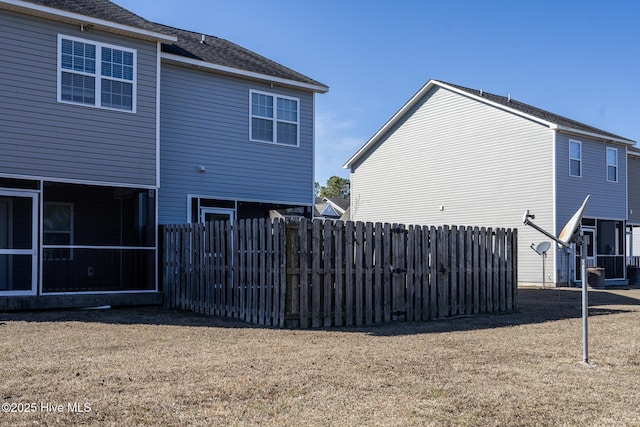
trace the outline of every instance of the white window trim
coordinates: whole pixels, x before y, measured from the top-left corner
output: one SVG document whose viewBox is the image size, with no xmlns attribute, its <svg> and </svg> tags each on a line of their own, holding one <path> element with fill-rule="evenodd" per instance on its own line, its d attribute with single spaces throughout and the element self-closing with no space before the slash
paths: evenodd
<svg viewBox="0 0 640 427">
<path fill-rule="evenodd" d="M 300 147 L 300 125 L 301 121 L 300 112 L 300 99 L 295 97 L 286 96 L 280 94 L 250 89 L 249 94 L 249 140 L 253 142 L 257 142 L 277 145 L 287 147 Z M 274 141 L 268 141 L 252 138 L 252 121 L 253 117 L 252 110 L 252 99 L 254 93 L 273 97 L 274 103 L 273 102 L 274 117 L 270 119 L 262 116 L 254 116 L 264 120 L 271 120 L 272 124 L 273 134 Z M 277 119 L 277 100 L 278 98 L 296 101 L 297 109 L 297 122 Z M 277 128 L 276 126 L 277 122 L 296 124 L 296 145 L 281 143 L 277 142 Z"/>
<path fill-rule="evenodd" d="M 618 182 L 619 170 L 619 160 L 618 162 L 619 156 L 617 148 L 607 147 L 606 150 L 606 176 L 607 182 L 611 182 L 616 183 Z M 611 151 L 612 151 L 616 153 L 616 161 L 615 165 L 610 165 L 609 162 L 609 154 L 607 154 Z M 615 168 L 615 180 L 610 180 L 608 171 L 610 166 L 614 166 Z"/>
<path fill-rule="evenodd" d="M 571 140 L 570 138 L 569 143 L 569 166 L 568 168 L 569 176 L 574 177 L 582 177 L 583 175 L 583 167 L 582 169 L 583 164 L 582 157 L 583 157 L 582 142 L 577 140 Z M 575 158 L 571 157 L 571 143 L 577 143 L 580 147 L 580 158 Z M 573 160 L 578 160 L 580 163 L 580 168 L 579 175 L 573 175 L 571 172 L 571 161 Z"/>
<path fill-rule="evenodd" d="M 116 45 L 109 44 L 62 34 L 58 34 L 57 57 L 57 101 L 61 103 L 101 109 L 129 113 L 136 113 L 137 107 L 137 50 Z M 88 104 L 70 101 L 62 99 L 61 86 L 62 72 L 67 70 L 62 68 L 62 39 L 80 42 L 96 46 L 95 93 L 95 104 Z M 126 82 L 132 84 L 132 109 L 130 110 L 101 106 L 101 95 L 102 63 L 101 56 L 103 47 L 129 52 L 133 54 L 133 79 L 132 81 L 110 77 L 108 77 L 109 80 Z M 77 74 L 94 75 L 81 72 L 70 70 Z"/>
<path fill-rule="evenodd" d="M 206 213 L 212 213 L 224 215 L 228 215 L 231 222 L 235 221 L 236 215 L 236 210 L 231 208 L 223 208 L 213 207 L 201 206 L 199 209 L 199 213 L 198 218 L 200 222 L 205 223 L 204 218 Z"/>
</svg>

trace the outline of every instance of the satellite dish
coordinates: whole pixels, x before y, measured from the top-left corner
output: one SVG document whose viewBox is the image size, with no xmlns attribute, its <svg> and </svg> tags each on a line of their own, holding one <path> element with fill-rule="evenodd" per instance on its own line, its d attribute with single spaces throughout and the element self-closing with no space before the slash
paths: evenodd
<svg viewBox="0 0 640 427">
<path fill-rule="evenodd" d="M 550 242 L 546 241 L 543 241 L 537 245 L 535 250 L 540 254 L 544 254 L 545 253 L 549 250 L 551 246 Z"/>
<path fill-rule="evenodd" d="M 574 214 L 562 230 L 559 236 L 558 235 L 558 240 L 567 246 L 573 237 L 578 228 L 582 218 L 588 201 L 591 195 L 587 195 L 582 205 Z"/>
</svg>

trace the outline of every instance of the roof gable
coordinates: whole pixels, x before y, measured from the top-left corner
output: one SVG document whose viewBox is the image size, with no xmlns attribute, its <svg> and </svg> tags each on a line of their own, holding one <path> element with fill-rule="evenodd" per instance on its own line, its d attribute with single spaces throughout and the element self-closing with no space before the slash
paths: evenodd
<svg viewBox="0 0 640 427">
<path fill-rule="evenodd" d="M 630 146 L 634 146 L 634 141 L 590 126 L 582 123 L 544 110 L 516 100 L 510 97 L 505 97 L 436 80 L 431 79 L 393 116 L 393 117 L 344 164 L 343 168 L 350 168 L 363 156 L 397 123 L 434 87 L 444 88 L 492 106 L 535 121 L 554 130 L 570 133 L 574 133 L 593 138 L 598 138 L 614 142 L 626 144 Z"/>
<path fill-rule="evenodd" d="M 324 200 L 334 206 L 341 213 L 343 213 L 349 208 L 350 204 L 350 199 L 346 198 L 325 198 Z"/>
</svg>

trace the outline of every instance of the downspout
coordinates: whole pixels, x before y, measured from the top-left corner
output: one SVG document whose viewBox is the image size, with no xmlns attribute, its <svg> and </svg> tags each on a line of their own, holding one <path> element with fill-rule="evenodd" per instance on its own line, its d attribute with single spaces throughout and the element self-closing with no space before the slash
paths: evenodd
<svg viewBox="0 0 640 427">
<path fill-rule="evenodd" d="M 313 121 L 312 136 L 312 184 L 311 193 L 310 216 L 312 220 L 314 218 L 315 210 L 315 158 L 316 142 L 315 138 L 316 134 L 315 127 L 316 129 L 316 94 L 314 91 L 312 94 Z"/>
<path fill-rule="evenodd" d="M 155 247 L 154 254 L 155 252 L 154 260 L 155 264 L 154 268 L 155 284 L 155 291 L 159 292 L 159 251 L 158 247 L 159 239 L 159 226 L 158 222 L 159 214 L 159 202 L 160 174 L 160 124 L 161 104 L 160 100 L 161 96 L 161 42 L 157 42 L 156 53 L 157 56 L 156 61 L 156 187 L 154 191 L 155 221 L 154 228 L 155 232 L 154 247 Z"/>
<path fill-rule="evenodd" d="M 558 235 L 557 224 L 557 161 L 556 157 L 557 147 L 557 129 L 552 129 L 553 134 L 552 135 L 552 229 L 554 235 Z M 554 245 L 553 258 L 553 281 L 555 286 L 558 287 L 560 275 L 558 269 L 558 256 L 565 256 L 566 250 L 563 248 L 559 249 L 558 245 Z M 568 264 L 568 258 L 567 260 L 567 266 Z M 568 275 L 567 280 L 568 282 Z"/>
</svg>

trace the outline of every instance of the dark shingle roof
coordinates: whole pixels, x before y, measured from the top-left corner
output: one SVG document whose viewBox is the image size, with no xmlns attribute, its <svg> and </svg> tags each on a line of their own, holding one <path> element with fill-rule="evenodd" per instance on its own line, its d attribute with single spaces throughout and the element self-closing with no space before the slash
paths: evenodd
<svg viewBox="0 0 640 427">
<path fill-rule="evenodd" d="M 633 142 L 633 141 L 615 134 L 608 132 L 602 130 L 585 124 L 524 103 L 516 100 L 510 97 L 501 96 L 478 90 L 469 88 L 454 84 L 448 83 L 440 80 L 439 82 L 493 102 L 537 118 L 557 125 L 561 127 L 577 130 L 626 141 Z"/>
<path fill-rule="evenodd" d="M 350 204 L 350 199 L 346 198 L 328 198 L 329 201 L 337 206 L 344 211 L 345 210 L 349 208 Z"/>
<path fill-rule="evenodd" d="M 326 86 L 321 83 L 290 69 L 280 64 L 224 39 L 209 35 L 205 35 L 205 40 L 202 44 L 202 34 L 156 24 L 159 32 L 165 33 L 178 37 L 178 42 L 172 45 L 166 44 L 161 45 L 163 52 L 169 53 L 216 64 L 285 79 L 291 80 L 316 86 Z"/>
<path fill-rule="evenodd" d="M 164 52 L 223 66 L 265 75 L 276 78 L 284 79 L 319 87 L 329 90 L 325 85 L 278 63 L 224 39 L 209 35 L 205 35 L 205 43 L 200 43 L 203 34 L 175 28 L 151 22 L 108 0 L 26 0 L 32 3 L 136 28 L 174 36 L 178 39 L 175 44 L 162 43 L 162 51 Z"/>
<path fill-rule="evenodd" d="M 155 31 L 152 23 L 120 6 L 107 0 L 26 0 L 27 2 L 62 10 L 69 12 L 87 16 L 137 28 Z"/>
</svg>

